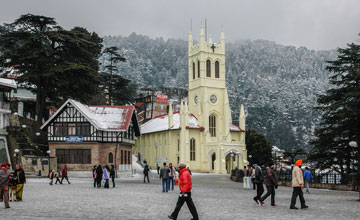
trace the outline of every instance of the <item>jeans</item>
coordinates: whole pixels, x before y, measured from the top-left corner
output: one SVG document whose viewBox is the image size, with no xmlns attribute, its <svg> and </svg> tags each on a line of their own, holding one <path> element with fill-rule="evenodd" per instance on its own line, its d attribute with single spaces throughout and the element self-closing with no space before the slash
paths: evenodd
<svg viewBox="0 0 360 220">
<path fill-rule="evenodd" d="M 67 181 L 69 185 L 70 183 L 67 176 L 63 176 L 60 183 L 61 185 L 64 179 L 64 177 Z"/>
<path fill-rule="evenodd" d="M 254 188 L 252 186 L 252 177 L 248 177 L 249 183 L 249 189 L 250 189 Z"/>
<path fill-rule="evenodd" d="M 271 195 L 271 205 L 275 205 L 275 186 L 273 185 L 266 185 L 267 191 L 267 192 L 259 201 L 263 202 L 267 197 Z"/>
<path fill-rule="evenodd" d="M 293 190 L 291 201 L 290 207 L 295 207 L 297 197 L 299 196 L 301 204 L 301 207 L 305 207 L 305 200 L 303 196 L 303 193 L 301 187 L 294 187 Z"/>
<path fill-rule="evenodd" d="M 166 179 L 162 178 L 162 182 L 163 192 L 166 192 L 164 191 L 168 192 L 169 188 L 169 183 L 168 179 Z"/>
<path fill-rule="evenodd" d="M 256 183 L 257 193 L 257 194 L 254 198 L 254 200 L 258 200 L 261 199 L 261 195 L 263 194 L 264 190 L 263 184 L 261 181 L 260 183 Z"/>
<path fill-rule="evenodd" d="M 309 191 L 310 185 L 310 181 L 312 180 L 308 179 L 306 180 L 305 181 L 305 185 L 307 194 L 308 193 L 311 193 Z"/>
<path fill-rule="evenodd" d="M 184 193 L 188 196 L 186 197 L 181 197 L 179 196 L 175 209 L 171 215 L 174 219 L 177 219 L 178 214 L 181 208 L 185 202 L 186 202 L 189 209 L 192 215 L 194 220 L 198 220 L 199 219 L 197 211 L 195 206 L 191 197 L 191 192 L 187 192 L 189 193 Z"/>
<path fill-rule="evenodd" d="M 149 175 L 148 174 L 144 174 L 144 184 L 145 182 L 145 178 L 147 178 L 148 184 L 150 182 L 149 179 Z"/>
<path fill-rule="evenodd" d="M 171 184 L 171 190 L 174 190 L 174 176 L 169 176 L 169 181 L 168 179 L 169 183 L 169 187 L 168 187 L 170 191 L 170 182 Z"/>
</svg>

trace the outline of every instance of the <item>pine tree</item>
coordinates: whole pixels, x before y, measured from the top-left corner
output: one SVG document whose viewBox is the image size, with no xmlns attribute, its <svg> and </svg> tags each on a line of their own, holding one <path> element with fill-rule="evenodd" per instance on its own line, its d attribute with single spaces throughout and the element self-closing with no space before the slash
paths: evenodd
<svg viewBox="0 0 360 220">
<path fill-rule="evenodd" d="M 96 94 L 99 82 L 98 67 L 98 59 L 100 55 L 102 46 L 102 39 L 95 33 L 90 33 L 84 28 L 77 27 L 70 30 L 66 30 L 58 26 L 54 18 L 29 14 L 21 16 L 11 24 L 4 24 L 1 29 L 0 34 L 0 67 L 5 68 L 14 67 L 20 74 L 18 81 L 36 93 L 36 113 L 40 122 L 45 116 L 45 112 L 48 105 L 53 105 L 57 106 L 68 98 L 73 98 L 85 102 L 94 94 Z"/>
<path fill-rule="evenodd" d="M 319 167 L 326 168 L 330 167 L 340 171 L 342 176 L 342 182 L 346 183 L 351 170 L 351 161 L 357 158 L 354 154 L 354 149 L 349 146 L 349 141 L 356 141 L 358 144 L 360 140 L 360 52 L 360 45 L 352 43 L 345 48 L 338 48 L 338 56 L 336 60 L 328 62 L 327 70 L 331 71 L 333 74 L 330 78 L 330 83 L 333 87 L 327 91 L 325 95 L 320 95 L 317 101 L 319 106 L 314 108 L 322 114 L 321 122 L 315 132 L 316 138 L 312 141 L 313 147 L 310 158 L 318 163 Z"/>
<path fill-rule="evenodd" d="M 250 155 L 253 157 L 248 157 L 250 165 L 251 164 L 258 164 L 262 162 L 265 163 L 272 161 L 272 147 L 270 143 L 266 139 L 264 135 L 262 134 L 257 133 L 256 131 L 252 129 L 248 129 L 245 134 L 246 146 L 248 155 Z"/>
</svg>

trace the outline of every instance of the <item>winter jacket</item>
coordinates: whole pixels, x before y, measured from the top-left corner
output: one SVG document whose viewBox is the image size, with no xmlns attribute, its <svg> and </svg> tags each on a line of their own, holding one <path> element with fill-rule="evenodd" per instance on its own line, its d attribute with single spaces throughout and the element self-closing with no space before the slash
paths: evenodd
<svg viewBox="0 0 360 220">
<path fill-rule="evenodd" d="M 192 183 L 191 176 L 189 172 L 186 168 L 184 168 L 180 171 L 179 176 L 180 181 L 179 186 L 181 193 L 184 193 L 191 192 L 192 188 Z"/>
<path fill-rule="evenodd" d="M 11 173 L 9 170 L 4 171 L 1 167 L 0 172 L 0 187 L 8 187 L 9 179 L 9 177 Z"/>
<path fill-rule="evenodd" d="M 143 174 L 146 175 L 148 175 L 149 169 L 148 165 L 146 165 L 143 170 Z"/>
<path fill-rule="evenodd" d="M 103 168 L 103 171 L 104 179 L 107 180 L 109 179 L 108 173 L 106 168 Z"/>
<path fill-rule="evenodd" d="M 167 179 L 168 179 L 170 170 L 169 169 L 168 167 L 164 166 L 165 167 L 161 168 L 160 173 L 160 178 Z"/>
<path fill-rule="evenodd" d="M 269 186 L 271 185 L 275 186 L 277 185 L 277 181 L 275 175 L 275 173 L 272 168 L 268 167 L 270 168 L 267 168 L 266 173 L 265 185 Z"/>
<path fill-rule="evenodd" d="M 17 184 L 24 184 L 26 181 L 26 179 L 24 171 L 22 168 L 18 168 L 20 169 L 16 169 L 14 173 L 14 174 L 17 178 Z"/>
<path fill-rule="evenodd" d="M 96 179 L 97 181 L 101 181 L 103 173 L 103 170 L 99 165 L 96 170 Z"/>
<path fill-rule="evenodd" d="M 63 177 L 67 177 L 67 171 L 68 171 L 67 167 L 63 167 L 65 168 L 62 168 L 62 175 Z"/>
<path fill-rule="evenodd" d="M 299 186 L 304 184 L 304 183 L 302 171 L 298 166 L 294 166 L 292 173 L 292 187 L 301 187 Z"/>
<path fill-rule="evenodd" d="M 304 173 L 304 178 L 305 180 L 309 180 L 313 179 L 313 177 L 310 171 L 311 170 L 305 170 Z"/>
<path fill-rule="evenodd" d="M 8 184 L 9 188 L 16 188 L 17 183 L 17 179 L 16 176 L 9 176 L 9 183 Z"/>
<path fill-rule="evenodd" d="M 115 177 L 115 169 L 111 169 L 110 172 L 110 178 Z"/>
<path fill-rule="evenodd" d="M 263 183 L 264 179 L 262 169 L 259 165 L 257 168 L 256 166 L 255 173 L 255 178 L 254 182 L 257 183 Z"/>
<path fill-rule="evenodd" d="M 174 167 L 172 166 L 171 168 L 169 167 L 170 172 L 169 175 L 171 177 L 177 176 L 176 175 L 176 171 Z"/>
</svg>

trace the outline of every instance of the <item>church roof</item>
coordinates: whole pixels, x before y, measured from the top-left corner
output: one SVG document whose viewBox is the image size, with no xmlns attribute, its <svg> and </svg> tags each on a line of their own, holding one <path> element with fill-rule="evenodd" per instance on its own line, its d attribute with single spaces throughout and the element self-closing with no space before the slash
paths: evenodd
<svg viewBox="0 0 360 220">
<path fill-rule="evenodd" d="M 143 134 L 145 134 L 157 132 L 169 130 L 175 130 L 180 129 L 180 113 L 178 112 L 174 112 L 173 115 L 173 126 L 170 128 L 168 127 L 169 123 L 169 119 L 168 114 L 164 114 L 157 116 L 153 119 L 145 123 L 140 126 L 141 132 Z M 185 128 L 192 129 L 203 129 L 203 127 L 199 125 L 198 120 L 193 114 L 189 114 L 189 122 L 187 127 Z M 240 127 L 236 125 L 230 124 L 230 131 L 236 131 L 243 132 L 243 131 Z"/>
<path fill-rule="evenodd" d="M 16 89 L 17 87 L 15 80 L 13 79 L 0 78 L 0 86 L 3 87 L 12 89 Z"/>
<path fill-rule="evenodd" d="M 50 124 L 62 111 L 69 103 L 77 109 L 96 129 L 106 131 L 126 131 L 130 124 L 133 114 L 135 114 L 135 110 L 134 106 L 119 106 L 101 105 L 97 105 L 89 106 L 81 103 L 72 99 L 68 99 L 56 112 L 53 116 L 48 119 L 41 127 L 40 129 L 42 129 Z"/>
</svg>

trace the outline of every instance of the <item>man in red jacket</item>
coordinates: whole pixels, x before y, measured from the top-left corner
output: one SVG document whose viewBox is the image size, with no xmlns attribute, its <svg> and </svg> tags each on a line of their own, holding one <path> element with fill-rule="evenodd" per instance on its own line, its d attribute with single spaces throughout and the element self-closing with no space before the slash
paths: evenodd
<svg viewBox="0 0 360 220">
<path fill-rule="evenodd" d="M 191 197 L 192 182 L 190 173 L 189 172 L 186 168 L 186 164 L 181 164 L 178 166 L 179 176 L 179 187 L 181 192 L 180 193 L 175 209 L 172 214 L 168 216 L 171 219 L 177 219 L 178 214 L 185 201 L 193 217 L 193 220 L 197 220 L 199 219 L 197 211 L 195 206 Z"/>
</svg>

